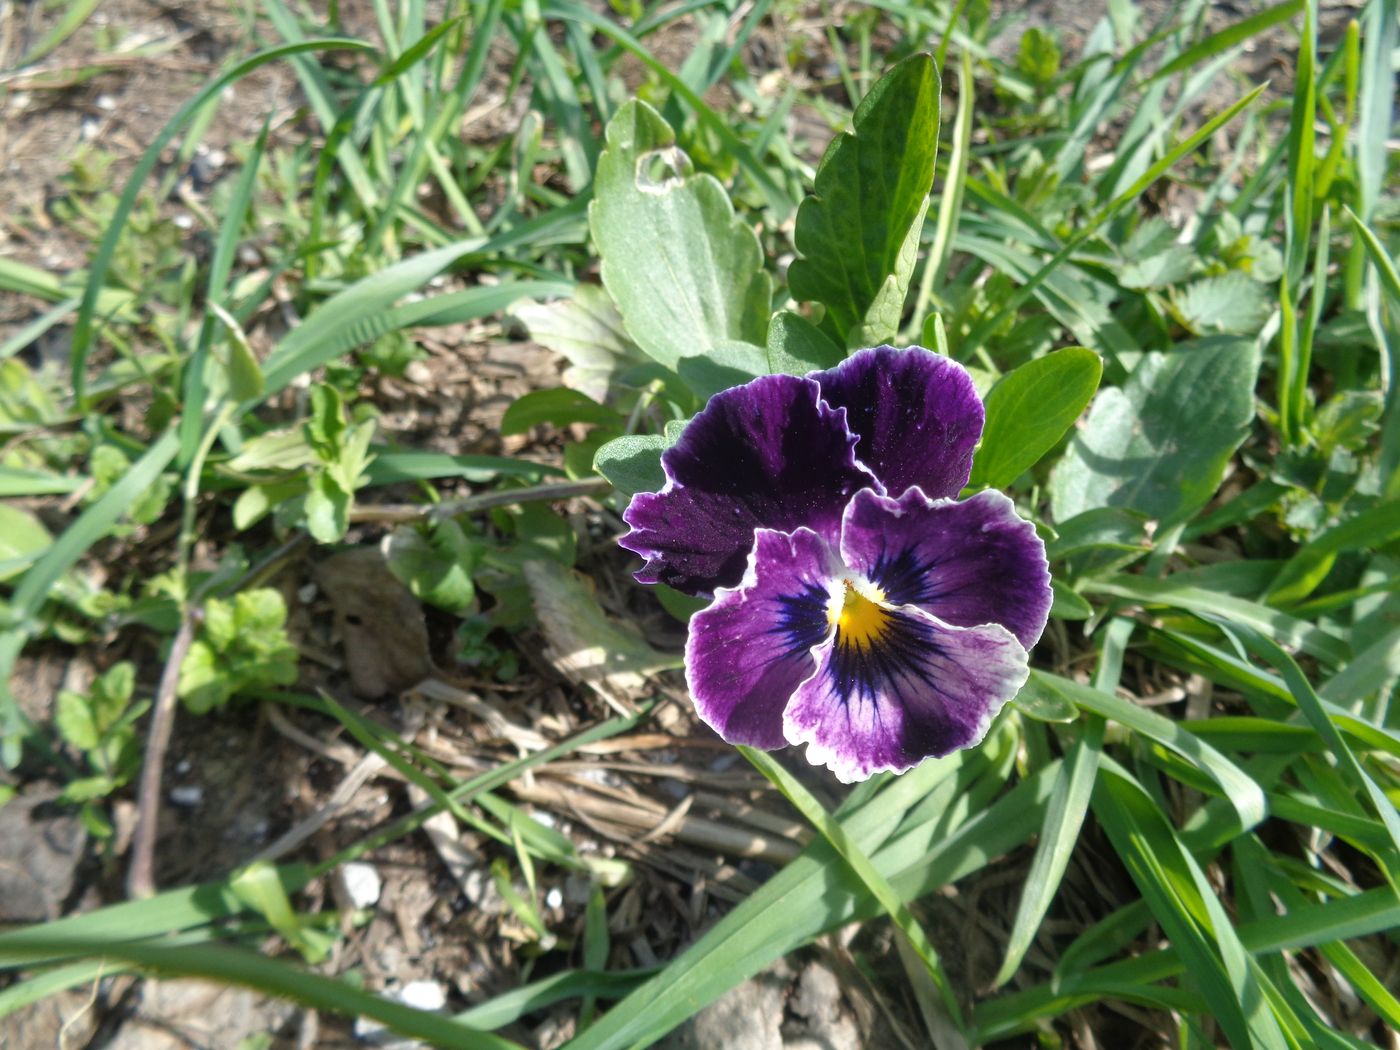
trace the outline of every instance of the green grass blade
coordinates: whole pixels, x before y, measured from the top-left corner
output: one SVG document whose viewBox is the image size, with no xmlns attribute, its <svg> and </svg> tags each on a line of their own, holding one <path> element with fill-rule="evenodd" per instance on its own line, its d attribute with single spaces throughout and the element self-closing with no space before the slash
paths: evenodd
<svg viewBox="0 0 1400 1050">
<path fill-rule="evenodd" d="M 1102 208 L 1082 225 L 1078 232 L 1071 238 L 1003 303 L 980 319 L 958 348 L 959 357 L 965 358 L 983 345 L 987 336 L 998 328 L 1006 317 L 1013 314 L 1035 293 L 1036 289 L 1080 247 L 1095 235 L 1102 224 L 1128 204 L 1137 200 L 1141 193 L 1186 156 L 1193 152 L 1217 131 L 1254 102 L 1267 85 L 1260 85 L 1205 124 L 1154 164 L 1125 191 Z"/>
<path fill-rule="evenodd" d="M 363 992 L 349 983 L 315 974 L 243 949 L 220 946 L 171 946 L 158 943 L 111 940 L 74 944 L 71 940 L 51 938 L 41 929 L 12 932 L 0 945 L 0 963 L 14 965 L 28 960 L 92 955 L 120 961 L 165 976 L 195 977 L 248 988 L 277 998 L 292 999 L 312 1008 L 345 1015 L 374 1018 L 403 1035 L 428 1041 L 435 1046 L 460 1050 L 523 1050 L 519 1044 L 471 1028 L 431 1012 L 418 1010 Z"/>
<path fill-rule="evenodd" d="M 25 53 L 14 68 L 22 68 L 37 62 L 57 48 L 83 25 L 99 5 L 102 0 L 69 0 L 65 7 L 61 16 L 48 32 Z"/>
<path fill-rule="evenodd" d="M 264 50 L 237 64 L 215 78 L 182 106 L 164 127 L 138 161 L 114 210 L 102 240 L 95 253 L 73 331 L 70 362 L 75 401 L 80 411 L 87 409 L 85 376 L 87 360 L 92 348 L 93 328 L 103 283 L 130 213 L 146 179 L 154 168 L 167 145 L 207 102 L 220 94 L 225 88 L 267 63 L 317 50 L 373 50 L 370 46 L 360 41 L 336 38 L 301 41 Z"/>
<path fill-rule="evenodd" d="M 1094 799 L 1094 809 L 1137 886 L 1190 971 L 1194 984 L 1210 1004 L 1211 1012 L 1233 1046 L 1286 1050 L 1287 1044 L 1278 1021 L 1265 1005 L 1256 966 L 1250 959 L 1200 867 L 1181 845 L 1152 797 L 1122 768 L 1106 758 Z"/>
<path fill-rule="evenodd" d="M 1102 580 L 1087 580 L 1081 589 L 1083 593 L 1122 598 L 1149 606 L 1163 605 L 1200 615 L 1227 615 L 1232 622 L 1247 624 L 1283 644 L 1298 648 L 1334 667 L 1341 667 L 1351 659 L 1351 652 L 1346 640 L 1331 628 L 1302 621 L 1264 605 L 1167 579 L 1155 580 L 1137 576 L 1115 575 Z"/>
<path fill-rule="evenodd" d="M 1116 722 L 1176 753 L 1211 779 L 1235 810 L 1242 830 L 1255 826 L 1267 816 L 1267 800 L 1257 782 L 1217 750 L 1182 728 L 1180 724 L 1117 696 L 1050 673 L 1032 670 L 1033 680 L 1043 687 L 1066 697 L 1078 706 L 1099 716 Z"/>
<path fill-rule="evenodd" d="M 861 849 L 853 842 L 844 829 L 807 790 L 768 753 L 739 745 L 739 752 L 771 782 L 811 825 L 819 831 L 856 875 L 905 937 L 914 952 L 923 963 L 939 994 L 943 1008 L 961 1034 L 962 1028 L 961 1011 L 936 951 L 918 921 Z"/>
<path fill-rule="evenodd" d="M 1056 778 L 1034 855 L 1024 881 L 1024 888 L 1012 926 L 1003 963 L 993 982 L 994 987 L 1001 987 L 1017 970 L 1055 897 L 1079 836 L 1096 780 L 1105 723 L 1102 718 L 1086 719 L 1083 733 L 1071 749 Z"/>
<path fill-rule="evenodd" d="M 1363 768 L 1327 712 L 1322 701 L 1296 662 L 1281 646 L 1251 627 L 1231 623 L 1222 617 L 1208 617 L 1225 629 L 1238 635 L 1246 645 L 1279 671 L 1308 723 L 1328 745 L 1351 789 L 1367 800 L 1389 835 L 1390 849 L 1385 853 L 1373 855 L 1392 887 L 1400 893 L 1400 814 L 1385 792 Z"/>
<path fill-rule="evenodd" d="M 1160 67 L 1145 83 L 1150 83 L 1196 67 L 1201 61 L 1212 58 L 1275 25 L 1289 20 L 1305 8 L 1307 0 L 1288 0 L 1250 16 L 1200 40 Z"/>
</svg>

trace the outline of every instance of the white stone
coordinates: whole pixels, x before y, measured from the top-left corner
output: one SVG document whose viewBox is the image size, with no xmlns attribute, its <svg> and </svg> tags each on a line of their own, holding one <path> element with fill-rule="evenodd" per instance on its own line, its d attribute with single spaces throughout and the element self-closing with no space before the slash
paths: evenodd
<svg viewBox="0 0 1400 1050">
<path fill-rule="evenodd" d="M 434 981 L 426 980 L 415 980 L 404 985 L 395 991 L 394 996 L 405 1005 L 425 1011 L 434 1011 L 443 1009 L 446 1004 L 446 992 L 442 985 Z"/>
<path fill-rule="evenodd" d="M 382 879 L 373 865 L 363 862 L 349 862 L 342 867 L 342 876 L 347 894 L 353 906 L 358 910 L 373 907 L 379 900 L 382 890 Z"/>
<path fill-rule="evenodd" d="M 169 798 L 171 803 L 182 808 L 195 808 L 202 804 L 204 796 L 203 788 L 197 785 L 183 785 L 172 788 L 169 794 Z"/>
</svg>

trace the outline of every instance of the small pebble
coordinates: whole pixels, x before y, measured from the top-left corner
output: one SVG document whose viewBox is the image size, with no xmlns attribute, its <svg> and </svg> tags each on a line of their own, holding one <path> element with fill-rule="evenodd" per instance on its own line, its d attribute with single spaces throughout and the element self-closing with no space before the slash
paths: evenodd
<svg viewBox="0 0 1400 1050">
<path fill-rule="evenodd" d="M 113 112 L 116 108 L 116 101 L 110 95 L 102 94 L 96 98 L 95 103 L 98 108 L 106 112 Z"/>
<path fill-rule="evenodd" d="M 363 862 L 351 862 L 343 865 L 342 874 L 346 891 L 353 906 L 358 910 L 373 907 L 379 900 L 382 890 L 382 880 L 374 866 Z"/>
<path fill-rule="evenodd" d="M 203 788 L 197 785 L 183 785 L 171 789 L 169 796 L 170 802 L 178 807 L 192 809 L 202 804 L 204 795 Z"/>
<path fill-rule="evenodd" d="M 394 992 L 395 997 L 405 1005 L 422 1010 L 441 1010 L 446 1004 L 446 992 L 441 984 L 429 980 L 418 980 L 409 982 Z"/>
</svg>

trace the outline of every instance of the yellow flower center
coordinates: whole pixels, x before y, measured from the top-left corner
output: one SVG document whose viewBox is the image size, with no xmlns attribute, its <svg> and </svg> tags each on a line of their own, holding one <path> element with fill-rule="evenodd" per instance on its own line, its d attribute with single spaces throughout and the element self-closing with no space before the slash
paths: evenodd
<svg viewBox="0 0 1400 1050">
<path fill-rule="evenodd" d="M 844 584 L 844 593 L 839 600 L 833 600 L 828 610 L 828 622 L 837 629 L 837 644 L 863 649 L 873 646 L 885 631 L 891 618 L 890 611 L 881 604 L 885 594 L 874 586 L 858 589 L 854 581 L 846 580 Z"/>
</svg>

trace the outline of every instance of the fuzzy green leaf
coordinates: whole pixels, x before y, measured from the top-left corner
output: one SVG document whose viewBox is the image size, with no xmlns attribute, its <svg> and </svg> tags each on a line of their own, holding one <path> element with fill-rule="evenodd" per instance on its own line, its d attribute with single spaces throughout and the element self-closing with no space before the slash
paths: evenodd
<svg viewBox="0 0 1400 1050">
<path fill-rule="evenodd" d="M 1254 342 L 1218 336 L 1179 346 L 1169 354 L 1147 354 L 1123 387 L 1106 389 L 1098 395 L 1083 427 L 1076 433 L 1065 455 L 1050 476 L 1050 495 L 1054 521 L 1065 521 L 1085 511 L 1106 506 L 1135 510 L 1168 525 L 1186 521 L 1213 496 L 1229 459 L 1244 438 L 1254 413 L 1253 391 L 1260 360 Z"/>
<path fill-rule="evenodd" d="M 620 311 L 629 334 L 648 355 L 670 369 L 683 357 L 706 353 L 717 344 L 736 341 L 762 345 L 770 311 L 771 282 L 763 267 L 763 254 L 753 229 L 738 219 L 722 186 L 712 175 L 693 173 L 690 160 L 675 144 L 675 135 L 665 120 L 643 101 L 625 104 L 607 126 L 607 147 L 599 158 L 589 219 L 592 236 L 602 258 L 601 273 L 604 285 Z"/>
</svg>

